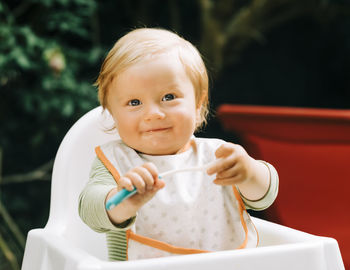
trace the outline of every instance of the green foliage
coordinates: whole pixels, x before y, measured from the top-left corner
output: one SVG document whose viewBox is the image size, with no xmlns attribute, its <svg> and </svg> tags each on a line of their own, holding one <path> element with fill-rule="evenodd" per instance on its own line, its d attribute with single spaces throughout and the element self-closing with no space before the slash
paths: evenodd
<svg viewBox="0 0 350 270">
<path fill-rule="evenodd" d="M 0 144 L 3 148 L 6 156 L 4 169 L 13 170 L 21 170 L 25 168 L 16 168 L 11 164 L 16 164 L 9 153 L 19 151 L 14 141 L 7 139 L 19 136 L 14 134 L 26 132 L 28 136 L 22 146 L 28 147 L 24 158 L 32 160 L 29 153 L 40 152 L 43 143 L 51 144 L 53 141 L 56 148 L 58 142 L 56 138 L 60 140 L 74 120 L 93 107 L 97 105 L 96 91 L 92 85 L 98 73 L 98 68 L 102 55 L 102 51 L 97 44 L 93 43 L 93 34 L 91 22 L 96 10 L 96 5 L 95 1 L 69 0 L 48 0 L 42 1 L 32 0 L 18 2 L 13 0 L 0 3 L 0 17 L 2 22 L 0 26 L 0 76 L 1 96 L 0 117 L 1 125 Z M 46 157 L 40 157 L 36 162 L 42 162 Z M 19 117 L 28 121 L 18 121 Z"/>
<path fill-rule="evenodd" d="M 48 161 L 53 159 L 59 144 L 67 131 L 76 120 L 89 110 L 98 105 L 96 95 L 96 90 L 92 85 L 97 76 L 101 60 L 104 52 L 96 41 L 96 28 L 93 23 L 96 15 L 96 2 L 92 0 L 88 1 L 80 0 L 42 0 L 0 1 L 0 149 L 3 153 L 2 172 L 0 168 L 0 183 L 1 176 L 29 171 Z M 50 189 L 50 183 L 35 182 L 17 185 L 0 185 L 0 203 L 4 204 L 15 220 L 20 229 L 25 235 L 28 230 L 34 227 L 43 226 L 47 220 Z M 0 264 L 1 269 L 17 269 L 16 265 L 20 263 L 23 252 L 23 245 L 15 245 L 16 241 L 13 234 L 9 233 L 9 227 L 0 214 L 0 235 L 6 236 L 5 240 L 8 244 L 7 250 L 14 252 L 7 255 L 8 264 Z M 4 253 L 0 252 L 0 261 L 5 263 Z M 13 262 L 9 259 L 15 255 Z"/>
</svg>

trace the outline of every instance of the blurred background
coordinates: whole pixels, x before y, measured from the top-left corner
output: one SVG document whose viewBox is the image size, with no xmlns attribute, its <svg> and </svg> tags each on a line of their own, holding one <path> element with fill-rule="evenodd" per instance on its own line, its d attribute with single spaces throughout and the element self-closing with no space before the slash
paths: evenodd
<svg viewBox="0 0 350 270">
<path fill-rule="evenodd" d="M 97 77 L 103 58 L 118 38 L 135 27 L 159 27 L 173 30 L 197 46 L 204 58 L 210 74 L 212 116 L 207 127 L 198 135 L 209 137 L 216 137 L 235 141 L 235 136 L 223 131 L 215 117 L 215 108 L 221 103 L 249 104 L 328 108 L 350 108 L 350 2 L 345 0 L 195 0 L 103 0 L 0 0 L 0 270 L 20 269 L 27 232 L 31 229 L 45 226 L 49 214 L 51 169 L 58 147 L 69 128 L 85 113 L 98 105 L 96 89 L 92 86 Z"/>
</svg>

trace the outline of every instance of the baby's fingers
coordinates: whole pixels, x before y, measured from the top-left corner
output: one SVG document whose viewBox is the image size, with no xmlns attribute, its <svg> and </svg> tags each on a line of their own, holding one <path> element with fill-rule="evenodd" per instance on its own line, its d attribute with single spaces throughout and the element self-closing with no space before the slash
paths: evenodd
<svg viewBox="0 0 350 270">
<path fill-rule="evenodd" d="M 235 145 L 231 143 L 223 143 L 215 152 L 215 156 L 218 158 L 226 157 L 230 155 L 234 152 L 235 148 Z"/>
<path fill-rule="evenodd" d="M 216 178 L 214 181 L 215 184 L 224 186 L 228 185 L 232 185 L 239 184 L 241 181 L 242 183 L 242 178 L 240 174 L 238 174 L 236 175 L 231 177 L 225 178 Z"/>
<path fill-rule="evenodd" d="M 157 167 L 152 163 L 146 163 L 142 166 L 145 168 L 150 172 L 152 176 L 154 181 L 153 190 L 153 191 L 157 191 L 165 186 L 165 182 L 163 180 L 159 179 L 159 173 Z"/>
<path fill-rule="evenodd" d="M 125 177 L 121 177 L 118 181 L 117 186 L 118 184 L 118 190 L 120 190 L 124 188 L 128 190 L 128 191 L 132 191 L 134 188 L 134 187 L 131 180 L 127 177 L 123 176 Z"/>
<path fill-rule="evenodd" d="M 220 172 L 216 174 L 216 179 L 220 179 L 229 178 L 236 176 L 239 172 L 238 165 L 236 164 L 237 165 L 228 168 L 228 169 L 220 171 Z"/>
<path fill-rule="evenodd" d="M 158 170 L 157 168 L 153 163 L 149 162 L 144 164 L 143 163 L 142 167 L 148 170 L 148 171 L 152 176 L 155 181 L 158 179 Z"/>
<path fill-rule="evenodd" d="M 216 161 L 212 166 L 208 168 L 207 173 L 210 175 L 217 173 L 221 173 L 230 169 L 232 169 L 236 162 L 236 161 L 233 156 L 232 156 L 225 158 L 221 158 Z"/>
<path fill-rule="evenodd" d="M 157 167 L 152 163 L 146 163 L 142 166 L 146 168 L 147 168 L 149 172 L 150 172 L 152 176 L 154 181 L 154 185 L 153 188 L 157 190 L 158 190 L 164 187 L 165 184 L 163 180 L 159 179 L 159 173 Z"/>
<path fill-rule="evenodd" d="M 165 182 L 161 179 L 158 179 L 155 184 L 154 186 L 154 190 L 159 191 L 157 190 L 161 189 L 165 186 Z"/>
<path fill-rule="evenodd" d="M 143 167 L 137 167 L 139 168 L 135 168 L 134 172 L 135 172 L 140 175 L 143 180 L 144 181 L 146 185 L 146 189 L 148 190 L 152 190 L 155 181 L 153 175 L 151 173 L 147 168 Z"/>
<path fill-rule="evenodd" d="M 138 193 L 143 194 L 145 192 L 146 186 L 146 185 L 142 177 L 137 173 L 133 171 L 129 171 L 125 176 L 125 178 L 127 178 L 131 180 L 133 186 L 137 189 Z"/>
</svg>

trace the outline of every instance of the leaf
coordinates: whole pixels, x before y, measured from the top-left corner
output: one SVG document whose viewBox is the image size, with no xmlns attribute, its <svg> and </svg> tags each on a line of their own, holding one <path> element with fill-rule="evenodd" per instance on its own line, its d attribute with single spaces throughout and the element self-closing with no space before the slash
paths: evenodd
<svg viewBox="0 0 350 270">
<path fill-rule="evenodd" d="M 26 69 L 30 68 L 30 62 L 28 58 L 21 48 L 17 47 L 11 52 L 11 55 L 12 59 L 16 61 L 19 66 L 24 69 Z"/>
<path fill-rule="evenodd" d="M 72 116 L 73 114 L 74 105 L 73 105 L 72 101 L 67 101 L 69 102 L 65 102 L 61 112 L 62 112 L 62 115 L 68 117 L 68 116 Z"/>
</svg>

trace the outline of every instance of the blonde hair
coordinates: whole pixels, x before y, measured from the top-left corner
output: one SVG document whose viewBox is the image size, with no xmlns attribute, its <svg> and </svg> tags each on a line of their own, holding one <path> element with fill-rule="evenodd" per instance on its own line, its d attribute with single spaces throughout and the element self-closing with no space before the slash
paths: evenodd
<svg viewBox="0 0 350 270">
<path fill-rule="evenodd" d="M 201 108 L 200 115 L 200 119 L 196 126 L 199 127 L 206 123 L 206 118 L 209 111 L 208 84 L 208 77 L 205 65 L 197 49 L 189 42 L 174 33 L 167 30 L 151 28 L 140 28 L 132 31 L 125 35 L 117 41 L 106 57 L 103 63 L 97 80 L 95 84 L 98 88 L 98 95 L 100 103 L 104 109 L 108 108 L 107 98 L 109 85 L 116 77 L 129 67 L 146 59 L 150 56 L 171 51 L 174 51 L 178 56 L 185 69 L 186 74 L 189 76 L 195 90 L 196 106 Z"/>
</svg>

